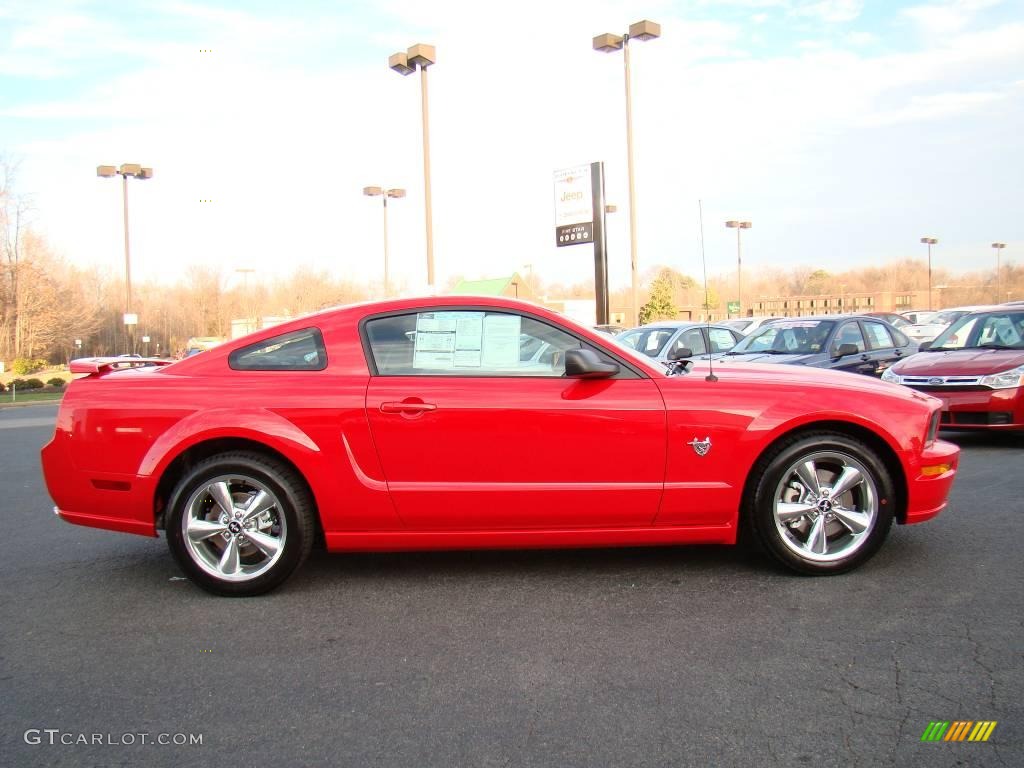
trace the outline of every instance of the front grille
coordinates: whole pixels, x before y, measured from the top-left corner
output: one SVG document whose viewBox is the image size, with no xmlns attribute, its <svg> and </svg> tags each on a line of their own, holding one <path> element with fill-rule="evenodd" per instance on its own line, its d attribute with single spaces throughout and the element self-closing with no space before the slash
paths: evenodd
<svg viewBox="0 0 1024 768">
<path fill-rule="evenodd" d="M 950 387 L 971 387 L 977 389 L 985 389 L 989 388 L 981 385 L 982 376 L 902 376 L 901 383 L 916 388 L 928 387 L 933 388 L 941 388 L 948 392 Z"/>
<path fill-rule="evenodd" d="M 976 392 L 979 391 L 990 391 L 991 388 L 983 385 L 951 385 L 929 386 L 911 384 L 907 385 L 918 391 L 929 393 Z"/>
<path fill-rule="evenodd" d="M 979 426 L 994 426 L 1012 424 L 1012 412 L 980 411 L 943 411 L 941 423 L 948 425 Z"/>
</svg>

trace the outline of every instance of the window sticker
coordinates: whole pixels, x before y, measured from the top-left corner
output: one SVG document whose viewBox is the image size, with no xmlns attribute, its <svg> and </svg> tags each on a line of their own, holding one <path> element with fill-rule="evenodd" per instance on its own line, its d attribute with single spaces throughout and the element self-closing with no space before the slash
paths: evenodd
<svg viewBox="0 0 1024 768">
<path fill-rule="evenodd" d="M 461 368 L 480 368 L 482 359 L 481 355 L 484 321 L 484 312 L 418 312 L 414 342 L 413 369 L 440 370 L 449 370 Z"/>
<path fill-rule="evenodd" d="M 482 365 L 491 368 L 517 368 L 519 363 L 519 355 L 521 328 L 521 318 L 517 315 L 506 315 L 492 314 L 485 317 L 483 321 L 482 342 Z"/>
</svg>

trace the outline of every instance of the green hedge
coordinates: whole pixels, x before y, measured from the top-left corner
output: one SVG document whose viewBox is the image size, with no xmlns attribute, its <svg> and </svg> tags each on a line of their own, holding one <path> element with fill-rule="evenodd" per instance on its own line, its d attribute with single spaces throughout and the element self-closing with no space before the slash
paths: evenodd
<svg viewBox="0 0 1024 768">
<path fill-rule="evenodd" d="M 45 386 L 43 381 L 37 378 L 31 378 L 24 381 L 24 388 L 32 390 L 37 389 L 41 389 Z"/>
<path fill-rule="evenodd" d="M 66 383 L 64 379 L 58 377 L 54 377 L 47 380 L 46 385 L 53 388 L 62 389 Z"/>
</svg>

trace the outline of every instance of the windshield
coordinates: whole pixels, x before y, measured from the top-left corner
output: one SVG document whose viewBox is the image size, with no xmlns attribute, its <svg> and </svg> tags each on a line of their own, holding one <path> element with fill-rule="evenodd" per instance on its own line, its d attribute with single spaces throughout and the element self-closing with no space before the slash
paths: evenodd
<svg viewBox="0 0 1024 768">
<path fill-rule="evenodd" d="M 638 328 L 621 333 L 614 340 L 620 344 L 650 357 L 657 357 L 678 329 L 674 328 Z"/>
<path fill-rule="evenodd" d="M 730 320 L 721 321 L 719 324 L 736 330 L 742 333 L 747 328 L 752 325 L 754 321 L 751 319 L 732 319 Z"/>
<path fill-rule="evenodd" d="M 979 314 L 965 314 L 940 334 L 931 345 L 932 350 L 975 348 L 1007 349 L 1024 350 L 1024 310 L 1013 311 L 1009 310 L 1004 312 L 994 312 Z"/>
<path fill-rule="evenodd" d="M 787 354 L 812 354 L 820 352 L 824 347 L 834 325 L 833 321 L 813 320 L 787 320 L 775 322 L 762 327 L 740 342 L 728 354 L 732 355 L 750 353 Z"/>
<path fill-rule="evenodd" d="M 968 313 L 963 310 L 949 310 L 938 312 L 924 323 L 926 324 L 945 325 L 952 323 Z"/>
</svg>

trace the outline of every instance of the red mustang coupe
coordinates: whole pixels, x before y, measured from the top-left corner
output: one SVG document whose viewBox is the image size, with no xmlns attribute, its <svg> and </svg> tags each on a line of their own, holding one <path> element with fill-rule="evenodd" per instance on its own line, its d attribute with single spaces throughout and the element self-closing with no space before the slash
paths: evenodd
<svg viewBox="0 0 1024 768">
<path fill-rule="evenodd" d="M 331 551 L 616 546 L 735 542 L 740 528 L 749 528 L 779 561 L 800 573 L 824 574 L 848 571 L 876 553 L 893 522 L 924 522 L 944 509 L 958 463 L 958 448 L 936 439 L 941 403 L 930 396 L 861 376 L 780 366 L 664 365 L 634 354 L 593 330 L 530 303 L 494 298 L 436 297 L 357 305 L 329 310 L 267 329 L 175 363 L 117 358 L 74 360 L 72 370 L 85 376 L 72 382 L 59 411 L 54 438 L 42 451 L 43 472 L 58 515 L 68 522 L 151 536 L 164 529 L 171 553 L 194 582 L 215 594 L 261 594 L 280 584 L 304 561 L 318 533 Z"/>
<path fill-rule="evenodd" d="M 978 310 L 964 315 L 950 325 L 930 344 L 922 345 L 923 351 L 899 362 L 885 371 L 881 378 L 939 397 L 943 401 L 942 429 L 1024 430 L 1024 306 L 1001 305 Z"/>
</svg>

